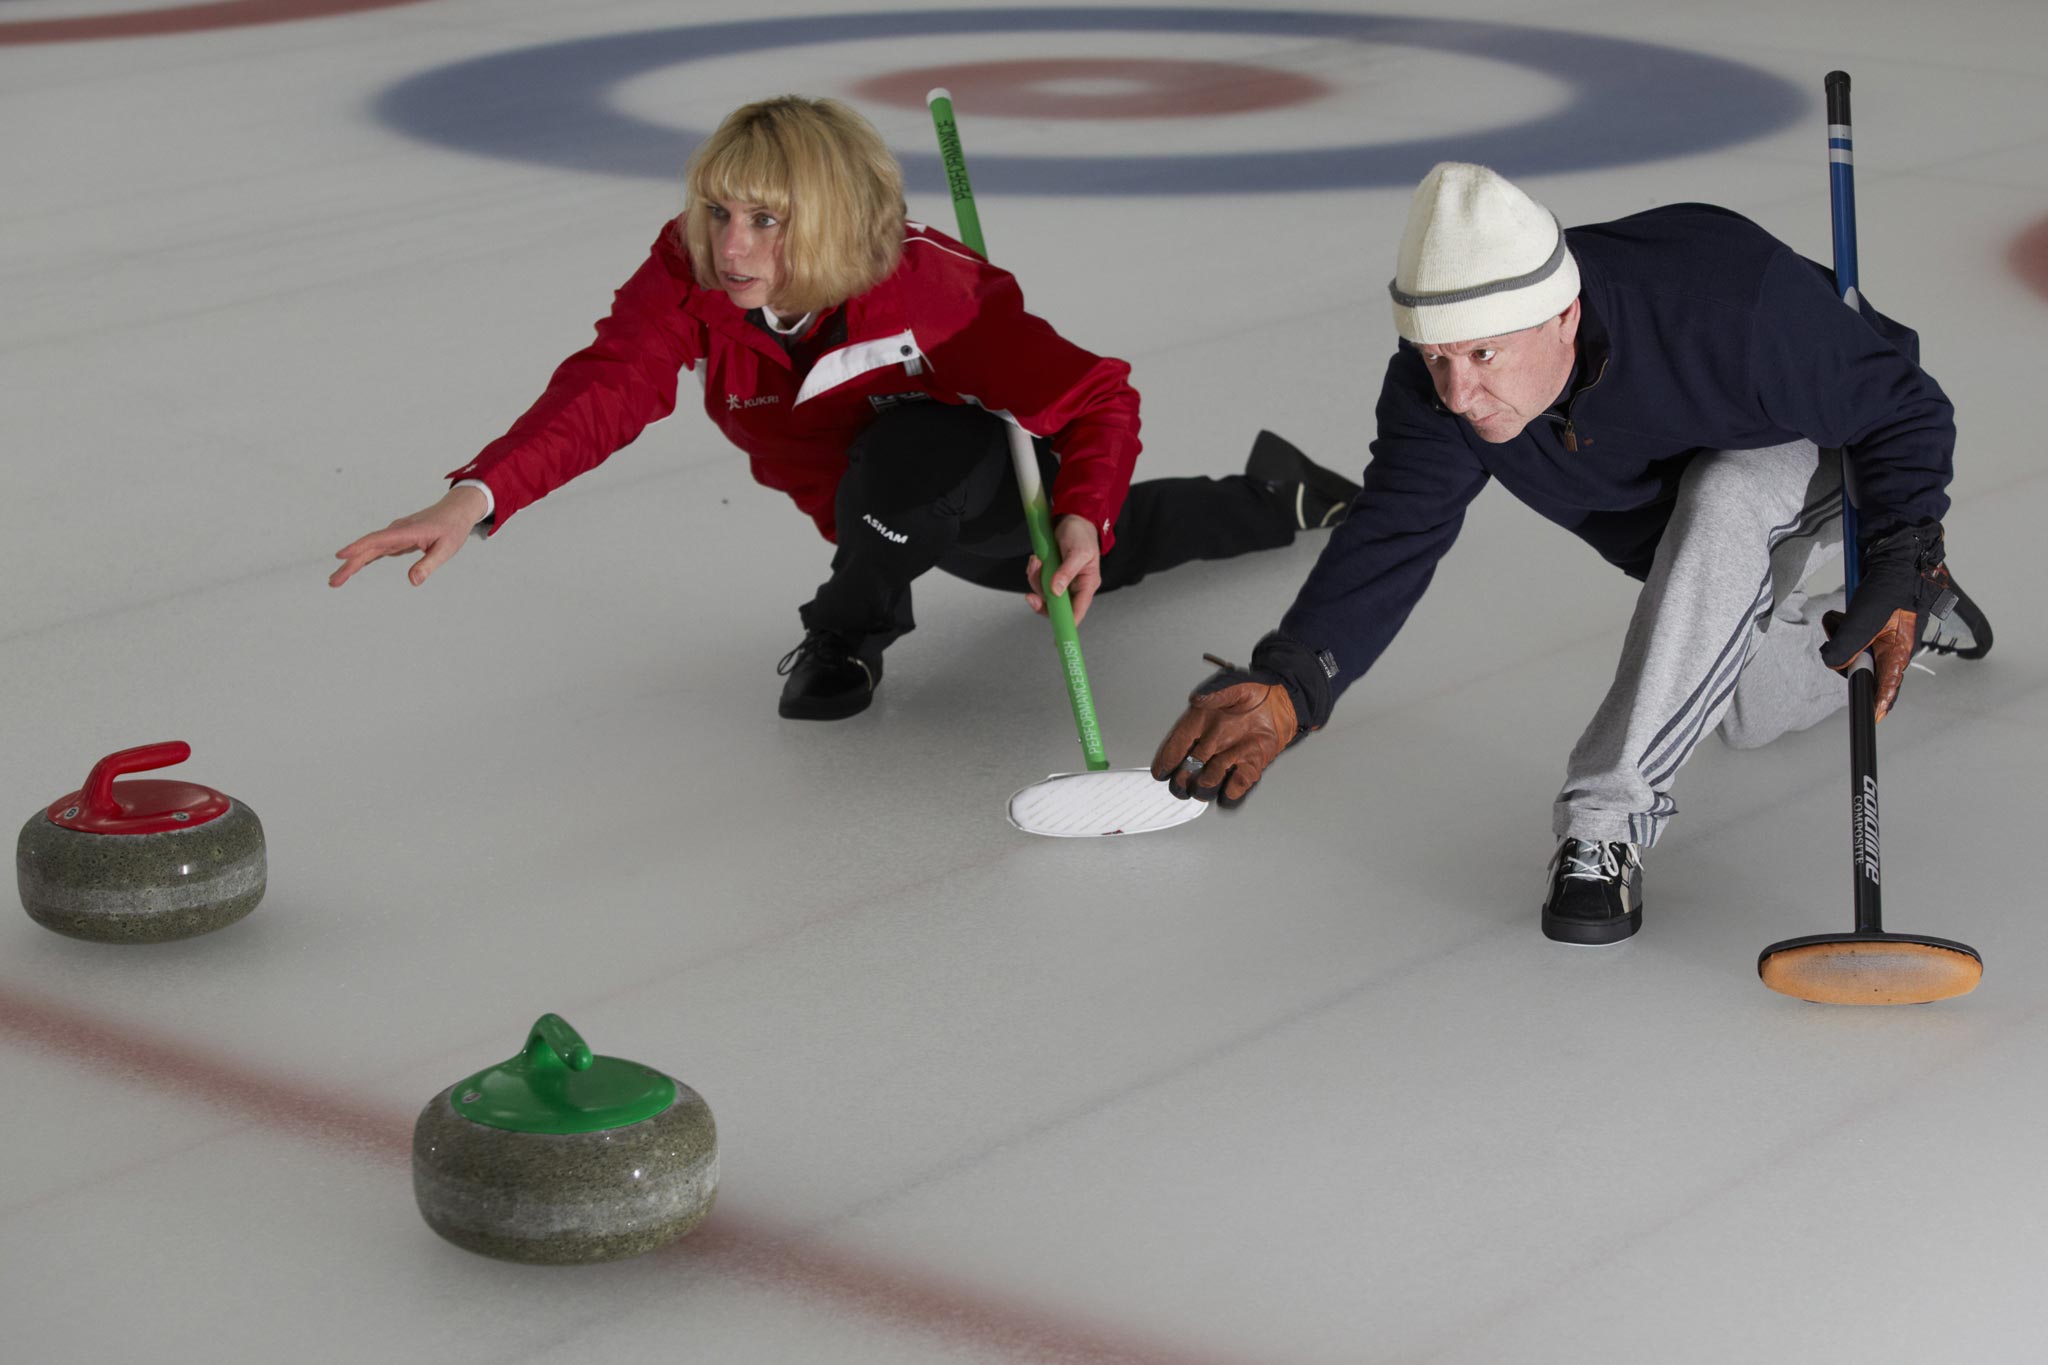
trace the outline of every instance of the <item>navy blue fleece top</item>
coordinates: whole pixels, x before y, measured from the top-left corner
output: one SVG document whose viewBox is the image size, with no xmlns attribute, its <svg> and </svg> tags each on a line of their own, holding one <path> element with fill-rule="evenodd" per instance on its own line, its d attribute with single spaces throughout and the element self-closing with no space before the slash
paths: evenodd
<svg viewBox="0 0 2048 1365">
<path fill-rule="evenodd" d="M 1577 363 L 1564 397 L 1510 442 L 1490 445 L 1440 404 L 1419 351 L 1404 342 L 1389 364 L 1376 412 L 1378 434 L 1354 509 L 1337 528 L 1282 623 L 1281 633 L 1335 659 L 1332 698 L 1369 669 L 1401 627 L 1460 530 L 1467 506 L 1491 477 L 1632 577 L 1646 577 L 1685 466 L 1702 450 L 1763 448 L 1803 438 L 1849 451 L 1864 541 L 1946 514 L 1954 437 L 1953 406 L 1917 362 L 1917 336 L 1867 306 L 1852 311 L 1836 295 L 1832 274 L 1731 210 L 1683 203 L 1565 232 L 1582 277 Z"/>
</svg>

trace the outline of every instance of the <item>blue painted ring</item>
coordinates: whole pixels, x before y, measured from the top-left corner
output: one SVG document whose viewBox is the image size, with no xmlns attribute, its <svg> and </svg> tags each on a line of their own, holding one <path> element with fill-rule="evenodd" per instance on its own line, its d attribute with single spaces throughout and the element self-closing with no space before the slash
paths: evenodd
<svg viewBox="0 0 2048 1365">
<path fill-rule="evenodd" d="M 706 131 L 657 125 L 612 109 L 605 95 L 622 81 L 665 67 L 799 45 L 955 34 L 1112 32 L 1270 35 L 1426 48 L 1525 67 L 1569 84 L 1573 94 L 1562 109 L 1524 122 L 1447 137 L 1209 155 L 1031 156 L 976 154 L 972 167 L 978 191 L 1023 195 L 1149 195 L 1238 194 L 1409 186 L 1441 159 L 1474 160 L 1515 176 L 1568 172 L 1700 154 L 1767 135 L 1806 115 L 1809 101 L 1801 89 L 1773 74 L 1726 59 L 1594 34 L 1516 25 L 1316 11 L 1124 7 L 890 11 L 682 26 L 553 43 L 454 63 L 396 83 L 377 100 L 377 115 L 399 132 L 477 155 L 608 175 L 675 179 Z M 914 192 L 942 192 L 946 181 L 936 154 L 903 154 L 908 187 Z"/>
</svg>

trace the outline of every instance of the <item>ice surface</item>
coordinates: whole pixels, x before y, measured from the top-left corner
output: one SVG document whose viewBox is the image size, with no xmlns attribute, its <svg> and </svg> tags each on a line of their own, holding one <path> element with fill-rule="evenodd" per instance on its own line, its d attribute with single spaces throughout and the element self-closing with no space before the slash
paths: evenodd
<svg viewBox="0 0 2048 1365">
<path fill-rule="evenodd" d="M 1828 251 L 1820 75 L 1855 74 L 1862 272 L 1871 299 L 1912 324 L 1961 414 L 1952 561 L 1999 631 L 1993 658 L 1915 675 L 1882 735 L 1888 924 L 1973 943 L 1987 964 L 1977 993 L 1939 1006 L 1841 1012 L 1778 998 L 1755 980 L 1755 953 L 1777 939 L 1849 927 L 1844 737 L 1828 726 L 1752 754 L 1705 746 L 1679 788 L 1684 814 L 1648 861 L 1646 928 L 1614 951 L 1561 950 L 1536 930 L 1551 798 L 1568 746 L 1609 678 L 1632 587 L 1505 495 L 1491 490 L 1384 663 L 1239 811 L 1149 839 L 1033 840 L 1003 818 L 1011 791 L 1080 760 L 1048 630 L 1013 598 L 929 580 L 871 711 L 831 726 L 776 720 L 774 667 L 827 560 L 811 528 L 690 410 L 413 589 L 389 562 L 330 592 L 333 548 L 437 496 L 440 476 L 505 427 L 587 330 L 680 197 L 673 183 L 480 157 L 406 136 L 375 114 L 386 88 L 456 61 L 637 30 L 825 13 L 833 0 L 706 4 L 441 0 L 190 34 L 0 47 L 0 722 L 1 786 L 23 820 L 117 747 L 186 738 L 189 774 L 255 807 L 269 833 L 270 894 L 250 919 L 210 938 L 140 950 L 76 943 L 0 916 L 1 1298 L 9 1360 L 520 1360 L 604 1354 L 700 1361 L 1538 1362 L 2025 1359 L 2037 1353 L 2048 1171 L 2038 1159 L 2048 954 L 2032 867 L 2044 761 L 2039 364 L 2048 302 L 2014 275 L 2007 246 L 2048 214 L 2048 12 L 2035 4 L 1456 4 L 1432 23 L 1519 23 L 1668 45 L 1757 67 L 1811 94 L 1807 118 L 1721 150 L 1527 178 L 1568 223 L 1691 198 L 1735 206 L 1820 258 Z M 1234 471 L 1262 426 L 1355 471 L 1390 338 L 1383 297 L 1405 191 L 1022 196 L 983 191 L 990 245 L 1064 333 L 1136 366 L 1151 474 Z M 405 1147 L 413 1114 L 440 1086 L 509 1055 L 541 1011 L 564 1013 L 598 1050 L 663 1066 L 709 1098 L 723 1138 L 717 1213 L 670 1252 L 558 1273 L 488 1263 L 439 1241 L 412 1209 Z M 1312 73 L 1333 92 L 1296 108 L 1154 128 L 961 114 L 970 152 L 1193 153 L 1462 136 L 1558 111 L 1562 79 L 1416 41 L 1376 47 L 1245 37 L 1232 59 Z M 1082 636 L 1113 763 L 1144 763 L 1212 651 L 1238 658 L 1279 617 L 1318 546 L 1169 573 L 1096 603 Z M 640 74 L 613 94 L 616 109 L 696 127 L 749 94 L 842 91 L 890 66 L 1090 53 L 1224 60 L 1227 36 L 996 34 L 762 50 Z M 117 12 L 111 2 L 0 6 L 0 25 Z M 880 111 L 904 152 L 927 152 L 915 111 Z"/>
</svg>

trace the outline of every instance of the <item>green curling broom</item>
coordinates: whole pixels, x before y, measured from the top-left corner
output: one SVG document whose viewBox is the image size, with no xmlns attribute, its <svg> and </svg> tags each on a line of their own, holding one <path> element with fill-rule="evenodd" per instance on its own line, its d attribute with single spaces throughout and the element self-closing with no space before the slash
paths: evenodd
<svg viewBox="0 0 2048 1365">
<path fill-rule="evenodd" d="M 1051 588 L 1061 557 L 1053 537 L 1049 502 L 1041 479 L 1031 435 L 1007 414 L 1003 415 L 1030 542 L 1041 566 L 1041 590 L 1053 628 L 1087 772 L 1053 775 L 1012 795 L 1009 810 L 1011 822 L 1027 832 L 1056 836 L 1084 836 L 1145 832 L 1177 825 L 1198 817 L 1208 803 L 1177 799 L 1145 769 L 1110 770 L 1069 598 Z M 938 87 L 927 94 L 962 242 L 987 260 L 987 253 L 949 91 Z"/>
</svg>

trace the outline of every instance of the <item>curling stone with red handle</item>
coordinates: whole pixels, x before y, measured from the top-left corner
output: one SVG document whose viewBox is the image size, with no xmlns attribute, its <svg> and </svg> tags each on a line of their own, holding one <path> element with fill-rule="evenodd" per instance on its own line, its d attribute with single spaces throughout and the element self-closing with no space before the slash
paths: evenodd
<svg viewBox="0 0 2048 1365">
<path fill-rule="evenodd" d="M 147 943 L 194 937 L 229 925 L 251 913 L 264 894 L 268 870 L 261 822 L 249 807 L 206 786 L 180 781 L 114 779 L 183 762 L 192 752 L 186 742 L 172 741 L 120 751 L 97 762 L 82 788 L 31 816 L 17 840 L 17 878 L 24 906 L 35 921 L 66 936 L 100 942 Z"/>
<path fill-rule="evenodd" d="M 538 1018 L 520 1054 L 452 1086 L 430 1100 L 415 1124 L 412 1170 L 416 1202 L 429 1227 L 451 1242 L 487 1256 L 526 1263 L 575 1264 L 618 1259 L 649 1251 L 689 1232 L 711 1211 L 718 1180 L 716 1135 L 710 1108 L 697 1092 L 657 1070 L 616 1057 L 594 1056 L 575 1030 L 555 1014 Z"/>
</svg>

